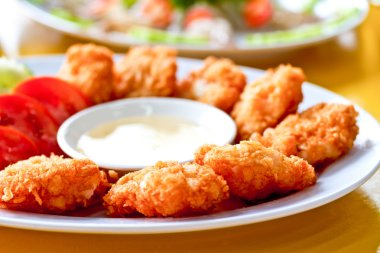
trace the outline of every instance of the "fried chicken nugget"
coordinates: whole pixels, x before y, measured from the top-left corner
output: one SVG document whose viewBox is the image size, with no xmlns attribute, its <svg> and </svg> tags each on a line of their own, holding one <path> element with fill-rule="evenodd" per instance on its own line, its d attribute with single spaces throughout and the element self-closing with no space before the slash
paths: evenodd
<svg viewBox="0 0 380 253">
<path fill-rule="evenodd" d="M 108 48 L 92 44 L 77 44 L 72 46 L 67 50 L 66 59 L 58 73 L 59 77 L 75 85 L 91 100 L 95 103 L 100 103 L 109 101 L 112 97 L 113 93 L 113 53 Z"/>
<path fill-rule="evenodd" d="M 275 128 L 268 128 L 262 135 L 255 133 L 250 138 L 261 142 L 264 146 L 271 147 L 279 151 L 288 156 L 295 155 L 303 158 L 313 165 L 335 160 L 339 157 L 348 152 L 352 147 L 358 133 L 359 129 L 356 123 L 356 118 L 358 114 L 352 105 L 334 104 L 320 103 L 299 114 L 290 115 L 286 118 Z"/>
<path fill-rule="evenodd" d="M 121 61 L 115 64 L 114 72 L 115 74 L 115 93 L 117 98 L 130 97 L 163 96 L 170 96 L 174 94 L 176 79 L 176 72 L 177 68 L 176 59 L 177 52 L 173 49 L 167 47 L 159 46 L 151 47 L 141 46 L 132 48 L 129 51 Z"/>
<path fill-rule="evenodd" d="M 230 111 L 235 103 L 238 99 L 246 83 L 246 75 L 229 59 L 209 57 L 204 60 L 204 65 L 201 69 L 191 72 L 186 78 L 179 82 L 177 87 L 176 96 L 200 101 L 214 106 L 226 111 Z"/>
<path fill-rule="evenodd" d="M 91 161 L 86 159 L 66 159 L 54 155 L 50 157 L 42 156 L 37 156 L 21 161 L 9 166 L 0 172 L 0 208 L 4 208 L 42 213 L 60 213 L 80 207 L 84 207 L 96 201 L 96 197 L 100 197 L 105 194 L 108 186 L 105 173 L 100 171 L 97 165 Z"/>
<path fill-rule="evenodd" d="M 216 175 L 212 169 L 205 166 L 201 166 L 193 163 L 181 164 L 177 162 L 159 162 L 154 166 L 150 167 L 131 173 L 125 175 L 115 184 L 104 198 L 104 205 L 108 210 L 108 214 L 112 216 L 121 216 L 132 213 L 136 211 L 150 217 L 155 216 L 180 216 L 195 212 L 204 212 L 210 209 L 229 196 L 228 187 L 224 179 L 220 176 Z"/>
<path fill-rule="evenodd" d="M 300 68 L 293 67 L 290 65 L 281 65 L 275 69 L 269 69 L 264 76 L 257 79 L 253 82 L 246 86 L 240 97 L 239 101 L 235 105 L 231 114 L 237 125 L 239 136 L 242 140 L 248 139 L 254 132 L 262 133 L 266 128 L 274 126 L 289 114 L 296 112 L 298 105 L 303 100 L 302 89 L 302 84 L 305 79 L 303 72 Z"/>
<path fill-rule="evenodd" d="M 203 145 L 195 154 L 195 162 L 199 164 L 209 166 L 226 180 L 229 187 L 231 195 L 252 201 L 266 198 L 273 194 L 284 194 L 293 191 L 298 191 L 316 183 L 316 175 L 313 167 L 304 160 L 296 156 L 288 157 L 273 149 L 265 147 L 258 142 L 254 141 L 243 141 L 236 145 L 214 146 L 216 145 Z"/>
</svg>

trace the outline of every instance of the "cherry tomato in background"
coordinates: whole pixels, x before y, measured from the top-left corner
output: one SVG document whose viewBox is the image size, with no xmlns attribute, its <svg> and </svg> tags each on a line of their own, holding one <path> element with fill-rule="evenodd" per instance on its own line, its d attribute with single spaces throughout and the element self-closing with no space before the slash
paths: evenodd
<svg viewBox="0 0 380 253">
<path fill-rule="evenodd" d="M 147 19 L 152 26 L 158 28 L 165 28 L 172 22 L 173 14 L 173 8 L 169 0 L 144 0 L 146 1 L 142 1 L 141 11 L 144 19 Z"/>
<path fill-rule="evenodd" d="M 8 127 L 0 126 L 0 170 L 4 169 L 4 168 L 10 164 L 17 162 L 21 160 L 27 159 L 32 156 L 38 155 L 39 153 L 38 147 L 36 145 L 32 140 L 25 135 L 19 131 Z"/>
<path fill-rule="evenodd" d="M 251 28 L 258 28 L 264 25 L 269 22 L 272 16 L 273 10 L 273 8 L 269 0 L 248 0 L 245 4 L 243 8 L 243 14 L 244 20 L 247 26 Z"/>
<path fill-rule="evenodd" d="M 58 125 L 54 119 L 45 108 L 44 106 L 37 101 L 24 95 L 2 95 L 0 98 L 0 126 L 7 126 L 21 132 L 34 141 L 38 148 L 40 153 L 49 156 L 52 152 L 58 155 L 63 154 L 57 143 L 56 136 L 58 128 Z"/>
<path fill-rule="evenodd" d="M 37 78 L 29 79 L 18 85 L 13 91 L 17 94 L 22 94 L 33 98 L 40 102 L 47 110 L 56 121 L 60 125 L 69 117 L 77 112 L 86 108 L 91 105 L 90 100 L 76 87 L 60 79 L 52 77 L 39 77 Z"/>
<path fill-rule="evenodd" d="M 183 24 L 185 28 L 189 26 L 193 21 L 203 19 L 210 19 L 214 18 L 214 13 L 209 8 L 201 6 L 199 6 L 191 9 L 186 13 Z"/>
</svg>

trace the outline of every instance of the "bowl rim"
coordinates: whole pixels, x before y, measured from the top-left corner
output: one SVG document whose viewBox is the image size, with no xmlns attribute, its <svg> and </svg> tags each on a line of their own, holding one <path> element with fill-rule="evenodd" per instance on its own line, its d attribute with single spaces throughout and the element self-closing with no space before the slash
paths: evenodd
<svg viewBox="0 0 380 253">
<path fill-rule="evenodd" d="M 95 114 L 97 111 L 106 110 L 113 107 L 119 107 L 120 111 L 120 106 L 127 105 L 133 106 L 133 104 L 138 105 L 142 103 L 152 104 L 159 103 L 173 103 L 172 107 L 176 105 L 193 106 L 195 111 L 211 110 L 212 113 L 217 113 L 225 118 L 226 124 L 226 129 L 231 129 L 233 130 L 225 133 L 226 138 L 223 141 L 224 144 L 230 144 L 234 142 L 237 134 L 237 129 L 236 124 L 229 114 L 216 107 L 203 103 L 189 99 L 170 97 L 140 97 L 136 98 L 125 98 L 103 103 L 89 107 L 73 115 L 64 121 L 62 125 L 59 128 L 57 134 L 57 140 L 58 144 L 64 153 L 73 158 L 80 159 L 86 158 L 92 160 L 91 158 L 77 150 L 76 146 L 78 139 L 74 144 L 67 140 L 68 132 L 75 131 L 72 125 L 77 122 L 83 120 L 83 118 L 89 114 Z M 122 172 L 123 171 L 135 171 L 154 164 L 142 165 L 113 163 L 109 161 L 103 162 L 95 161 L 101 169 L 110 169 Z M 180 163 L 190 162 L 194 159 L 189 157 L 189 159 L 183 160 L 179 160 Z M 88 125 L 86 131 L 81 131 L 81 134 L 94 128 L 92 125 Z M 184 118 L 182 114 L 178 114 L 174 117 Z M 107 118 L 105 118 L 103 123 L 107 123 Z M 129 116 L 125 116 L 122 118 L 126 118 Z M 132 116 L 136 118 L 136 115 Z"/>
</svg>

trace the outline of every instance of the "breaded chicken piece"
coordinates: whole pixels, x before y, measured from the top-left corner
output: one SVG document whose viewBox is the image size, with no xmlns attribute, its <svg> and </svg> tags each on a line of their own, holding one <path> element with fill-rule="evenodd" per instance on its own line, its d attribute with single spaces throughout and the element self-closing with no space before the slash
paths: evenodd
<svg viewBox="0 0 380 253">
<path fill-rule="evenodd" d="M 271 147 L 279 151 L 288 156 L 295 155 L 303 158 L 313 165 L 317 165 L 326 161 L 332 161 L 336 159 L 349 151 L 352 147 L 359 130 L 356 121 L 357 113 L 352 105 L 334 104 L 320 103 L 299 114 L 290 115 L 286 118 L 275 128 L 269 128 L 261 135 L 256 133 L 251 136 L 251 139 L 261 142 L 264 146 Z"/>
<path fill-rule="evenodd" d="M 97 165 L 91 161 L 86 159 L 66 159 L 54 155 L 50 157 L 42 156 L 37 156 L 21 161 L 9 166 L 0 172 L 0 208 L 4 208 L 43 213 L 61 213 L 69 210 L 73 210 L 80 207 L 84 207 L 96 201 L 95 198 L 104 195 L 108 186 L 105 173 L 100 171 Z"/>
<path fill-rule="evenodd" d="M 180 216 L 195 212 L 204 212 L 210 209 L 229 196 L 228 187 L 224 179 L 220 176 L 216 175 L 212 169 L 207 167 L 189 163 L 185 164 L 180 164 L 177 162 L 159 162 L 154 166 L 150 167 L 131 173 L 125 175 L 115 184 L 104 198 L 104 205 L 107 209 L 110 216 L 121 216 L 132 213 L 136 211 L 148 217 L 157 216 Z"/>
<path fill-rule="evenodd" d="M 302 83 L 306 79 L 301 69 L 293 67 L 290 65 L 281 65 L 275 69 L 269 69 L 264 76 L 257 79 L 253 82 L 246 86 L 238 101 L 235 105 L 231 114 L 237 125 L 240 139 L 244 140 L 249 138 L 253 132 L 262 133 L 267 127 L 273 127 L 289 114 L 296 112 L 298 105 L 303 100 L 302 89 Z"/>
<path fill-rule="evenodd" d="M 177 52 L 173 49 L 161 46 L 151 47 L 140 46 L 138 47 L 131 48 L 124 58 L 116 64 L 114 69 L 115 77 L 114 89 L 117 98 L 132 97 L 161 96 L 170 96 L 174 94 L 176 79 L 176 72 L 177 68 L 176 59 Z"/>
<path fill-rule="evenodd" d="M 190 73 L 186 78 L 179 82 L 177 87 L 176 96 L 200 101 L 214 106 L 226 111 L 230 111 L 235 103 L 238 99 L 246 83 L 246 77 L 236 64 L 229 59 L 222 58 L 218 59 L 213 57 L 209 57 L 205 59 L 203 67 Z"/>
<path fill-rule="evenodd" d="M 112 97 L 113 93 L 113 53 L 108 48 L 92 44 L 76 44 L 69 48 L 66 53 L 66 59 L 58 73 L 59 77 L 75 85 L 91 100 L 95 103 L 100 103 L 109 101 Z"/>
<path fill-rule="evenodd" d="M 273 194 L 284 194 L 293 191 L 298 191 L 316 183 L 316 176 L 313 167 L 304 160 L 295 156 L 287 157 L 275 150 L 265 147 L 258 142 L 252 141 L 243 141 L 239 144 L 235 145 L 216 146 L 212 145 L 203 145 L 195 154 L 195 162 L 199 164 L 209 166 L 226 180 L 229 187 L 231 195 L 252 201 L 266 198 Z"/>
</svg>

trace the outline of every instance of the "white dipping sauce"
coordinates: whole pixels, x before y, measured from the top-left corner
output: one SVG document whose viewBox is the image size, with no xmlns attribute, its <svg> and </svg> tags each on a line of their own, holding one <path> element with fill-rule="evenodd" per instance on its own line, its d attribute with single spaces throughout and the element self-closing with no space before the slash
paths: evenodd
<svg viewBox="0 0 380 253">
<path fill-rule="evenodd" d="M 81 152 L 94 161 L 112 161 L 112 163 L 137 165 L 135 166 L 153 165 L 158 161 L 170 160 L 183 161 L 192 158 L 192 155 L 197 148 L 206 143 L 217 143 L 217 135 L 210 129 L 191 123 L 179 118 L 163 116 L 144 116 L 140 117 L 130 117 L 103 124 L 94 128 L 80 137 L 77 148 Z"/>
</svg>

